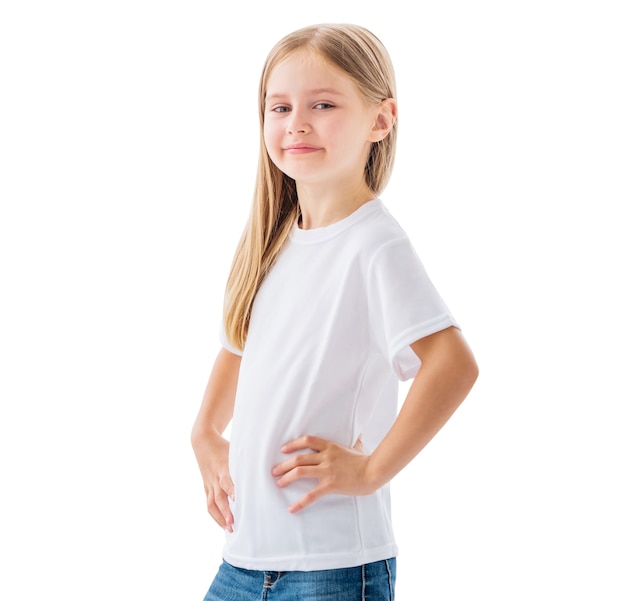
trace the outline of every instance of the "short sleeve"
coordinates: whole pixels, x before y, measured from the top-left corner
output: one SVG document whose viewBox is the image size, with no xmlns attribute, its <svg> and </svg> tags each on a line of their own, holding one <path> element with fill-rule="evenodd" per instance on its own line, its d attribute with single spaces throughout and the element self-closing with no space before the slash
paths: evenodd
<svg viewBox="0 0 626 601">
<path fill-rule="evenodd" d="M 431 281 L 408 238 L 403 237 L 386 243 L 373 255 L 368 272 L 368 299 L 370 310 L 370 326 L 374 339 L 388 359 L 393 370 L 400 380 L 407 380 L 415 376 L 420 366 L 420 361 L 410 346 L 414 341 L 452 326 L 459 327 L 451 313 Z"/>
<path fill-rule="evenodd" d="M 219 327 L 219 339 L 221 344 L 223 348 L 232 353 L 240 356 L 243 354 L 242 350 L 237 348 L 231 344 L 226 335 L 223 320 Z"/>
</svg>

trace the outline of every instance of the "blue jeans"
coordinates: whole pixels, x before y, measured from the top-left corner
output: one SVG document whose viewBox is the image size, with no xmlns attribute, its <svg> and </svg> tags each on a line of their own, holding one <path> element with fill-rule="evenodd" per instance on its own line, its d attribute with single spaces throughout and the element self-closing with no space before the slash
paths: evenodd
<svg viewBox="0 0 626 601">
<path fill-rule="evenodd" d="M 203 601 L 389 601 L 393 601 L 396 575 L 396 562 L 394 558 L 354 567 L 327 570 L 279 572 L 248 570 L 235 567 L 224 561 L 220 567 L 217 575 Z"/>
</svg>

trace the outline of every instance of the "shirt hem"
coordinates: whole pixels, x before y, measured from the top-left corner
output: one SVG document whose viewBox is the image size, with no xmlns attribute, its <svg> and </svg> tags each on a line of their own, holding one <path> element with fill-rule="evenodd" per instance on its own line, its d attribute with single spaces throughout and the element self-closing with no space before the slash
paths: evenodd
<svg viewBox="0 0 626 601">
<path fill-rule="evenodd" d="M 389 544 L 384 546 L 360 551 L 338 554 L 317 554 L 302 556 L 265 557 L 261 559 L 257 558 L 240 557 L 224 551 L 223 558 L 227 563 L 242 569 L 266 571 L 312 571 L 347 568 L 392 558 L 397 556 L 398 549 L 396 544 Z"/>
</svg>

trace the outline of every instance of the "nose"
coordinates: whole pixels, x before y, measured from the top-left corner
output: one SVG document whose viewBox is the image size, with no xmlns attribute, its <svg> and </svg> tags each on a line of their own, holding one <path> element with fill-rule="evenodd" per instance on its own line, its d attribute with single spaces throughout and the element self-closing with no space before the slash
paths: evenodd
<svg viewBox="0 0 626 601">
<path fill-rule="evenodd" d="M 307 133 L 310 129 L 310 125 L 303 115 L 301 110 L 297 110 L 296 108 L 292 108 L 289 119 L 286 125 L 286 130 L 288 134 L 302 134 Z"/>
</svg>

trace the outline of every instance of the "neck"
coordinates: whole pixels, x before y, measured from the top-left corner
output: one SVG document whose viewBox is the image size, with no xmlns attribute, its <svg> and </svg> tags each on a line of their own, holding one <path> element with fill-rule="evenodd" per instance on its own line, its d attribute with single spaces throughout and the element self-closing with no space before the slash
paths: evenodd
<svg viewBox="0 0 626 601">
<path fill-rule="evenodd" d="M 349 216 L 361 206 L 375 197 L 373 193 L 363 181 L 356 184 L 337 186 L 327 189 L 321 189 L 317 187 L 297 184 L 298 200 L 301 212 L 301 229 L 313 229 L 327 226 Z"/>
</svg>

